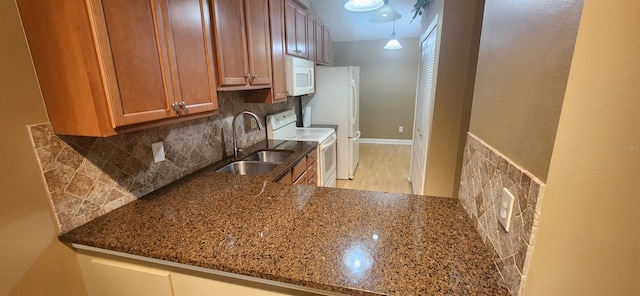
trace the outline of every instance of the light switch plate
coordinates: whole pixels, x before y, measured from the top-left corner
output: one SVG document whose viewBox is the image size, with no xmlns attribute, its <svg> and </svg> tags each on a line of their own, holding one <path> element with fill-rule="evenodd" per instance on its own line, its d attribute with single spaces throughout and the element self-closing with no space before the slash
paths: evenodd
<svg viewBox="0 0 640 296">
<path fill-rule="evenodd" d="M 507 233 L 509 231 L 511 218 L 513 210 L 514 201 L 515 199 L 513 195 L 507 188 L 503 188 L 501 200 L 498 206 L 498 220 Z"/>
<path fill-rule="evenodd" d="M 163 144 L 163 142 L 161 142 L 151 143 L 154 162 L 155 163 L 157 163 L 165 160 L 165 152 Z"/>
</svg>

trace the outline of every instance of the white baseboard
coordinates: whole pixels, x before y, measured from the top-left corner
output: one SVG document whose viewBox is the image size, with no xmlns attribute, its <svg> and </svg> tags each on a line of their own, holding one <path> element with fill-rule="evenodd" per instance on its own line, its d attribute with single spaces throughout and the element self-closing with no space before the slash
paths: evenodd
<svg viewBox="0 0 640 296">
<path fill-rule="evenodd" d="M 366 144 L 378 144 L 399 145 L 412 145 L 412 140 L 393 139 L 389 139 L 369 138 L 361 138 L 359 143 Z"/>
</svg>

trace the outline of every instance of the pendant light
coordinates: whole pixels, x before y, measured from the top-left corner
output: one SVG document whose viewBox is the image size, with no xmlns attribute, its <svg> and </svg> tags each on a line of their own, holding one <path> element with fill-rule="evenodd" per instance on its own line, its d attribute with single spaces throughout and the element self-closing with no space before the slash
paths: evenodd
<svg viewBox="0 0 640 296">
<path fill-rule="evenodd" d="M 347 10 L 357 12 L 361 12 L 374 10 L 379 8 L 383 6 L 384 4 L 384 0 L 349 0 L 344 4 L 344 8 Z"/>
<path fill-rule="evenodd" d="M 374 13 L 374 17 L 370 18 L 369 21 L 375 23 L 380 23 L 391 22 L 401 18 L 401 16 L 390 4 L 386 3 L 381 8 L 377 9 Z"/>
<path fill-rule="evenodd" d="M 393 23 L 393 32 L 391 36 L 391 38 L 384 47 L 384 49 L 399 49 L 403 48 L 402 46 L 396 38 L 395 27 L 395 20 Z"/>
</svg>

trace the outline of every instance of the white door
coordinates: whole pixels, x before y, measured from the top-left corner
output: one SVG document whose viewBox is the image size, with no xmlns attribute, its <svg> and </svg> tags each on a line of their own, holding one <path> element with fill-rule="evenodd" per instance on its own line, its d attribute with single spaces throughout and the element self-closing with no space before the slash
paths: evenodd
<svg viewBox="0 0 640 296">
<path fill-rule="evenodd" d="M 436 25 L 437 15 L 429 28 L 423 35 L 420 42 L 421 50 L 420 68 L 419 72 L 417 89 L 412 152 L 411 171 L 411 187 L 414 194 L 424 194 L 425 171 L 426 166 L 433 109 L 434 85 L 435 79 L 434 75 L 435 65 L 437 32 Z"/>
</svg>

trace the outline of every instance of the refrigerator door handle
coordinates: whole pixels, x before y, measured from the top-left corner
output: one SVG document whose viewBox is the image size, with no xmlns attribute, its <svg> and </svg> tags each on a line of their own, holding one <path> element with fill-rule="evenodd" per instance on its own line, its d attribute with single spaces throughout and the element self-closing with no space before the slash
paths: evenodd
<svg viewBox="0 0 640 296">
<path fill-rule="evenodd" d="M 352 104 L 351 104 L 353 108 L 352 110 L 352 114 L 350 114 L 349 125 L 354 125 L 355 123 L 358 108 L 359 108 L 358 104 L 359 104 L 357 88 L 356 87 L 355 80 L 351 79 L 350 83 L 350 87 L 352 91 L 352 96 L 351 101 L 352 99 Z"/>
</svg>

